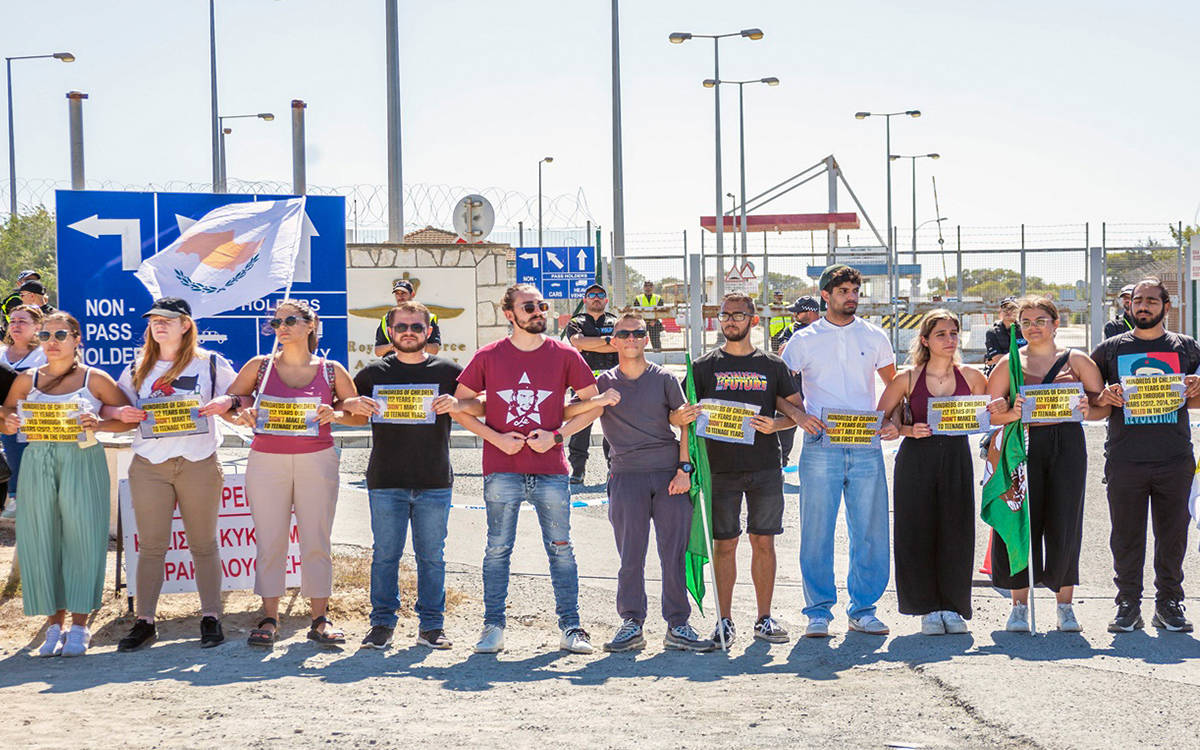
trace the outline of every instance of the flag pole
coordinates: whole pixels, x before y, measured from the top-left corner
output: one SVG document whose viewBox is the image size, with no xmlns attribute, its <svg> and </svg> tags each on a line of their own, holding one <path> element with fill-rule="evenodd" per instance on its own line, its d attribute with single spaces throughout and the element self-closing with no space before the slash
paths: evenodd
<svg viewBox="0 0 1200 750">
<path fill-rule="evenodd" d="M 275 335 L 271 352 L 268 356 L 267 365 L 262 381 L 256 393 L 253 408 L 257 411 L 261 399 L 262 391 L 265 387 L 272 371 L 279 342 L 278 336 Z M 290 293 L 294 282 L 295 270 L 295 262 L 293 260 L 283 298 L 276 306 L 276 308 L 290 300 Z M 304 221 L 306 214 L 306 196 L 301 196 L 300 215 L 300 230 L 297 242 L 303 243 Z"/>
</svg>

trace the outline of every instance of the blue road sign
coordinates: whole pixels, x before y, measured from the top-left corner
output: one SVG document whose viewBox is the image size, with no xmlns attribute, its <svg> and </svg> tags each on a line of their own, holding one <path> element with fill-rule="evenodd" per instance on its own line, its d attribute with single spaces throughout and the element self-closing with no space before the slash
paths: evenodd
<svg viewBox="0 0 1200 750">
<path fill-rule="evenodd" d="M 886 262 L 876 264 L 859 264 L 854 266 L 862 276 L 885 276 L 890 273 Z M 903 278 L 920 277 L 922 267 L 918 264 L 899 264 L 896 268 L 898 276 Z M 827 266 L 807 266 L 807 275 L 811 278 L 819 278 Z"/>
<path fill-rule="evenodd" d="M 56 191 L 59 307 L 74 314 L 82 326 L 84 362 L 117 376 L 125 365 L 135 362 L 146 326 L 141 317 L 153 299 L 133 273 L 141 262 L 175 242 L 185 228 L 215 208 L 231 203 L 292 197 L 288 196 L 90 191 Z M 306 203 L 310 249 L 301 252 L 291 297 L 308 301 L 321 320 L 319 353 L 346 364 L 348 355 L 344 198 L 338 196 L 308 196 Z M 266 322 L 283 294 L 282 289 L 249 304 L 196 322 L 202 347 L 220 352 L 239 367 L 256 354 L 270 352 L 274 336 Z"/>
<path fill-rule="evenodd" d="M 587 287 L 595 281 L 595 248 L 590 246 L 573 246 L 569 247 L 529 247 L 516 249 L 516 275 L 518 283 L 527 283 L 537 286 L 545 299 L 564 299 L 581 298 Z"/>
</svg>

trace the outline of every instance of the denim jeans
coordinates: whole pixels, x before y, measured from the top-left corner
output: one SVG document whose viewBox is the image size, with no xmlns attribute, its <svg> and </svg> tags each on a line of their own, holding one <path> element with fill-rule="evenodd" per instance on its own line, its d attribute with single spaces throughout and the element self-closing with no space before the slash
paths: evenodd
<svg viewBox="0 0 1200 750">
<path fill-rule="evenodd" d="M 434 489 L 410 489 L 388 488 L 368 490 L 373 541 L 370 593 L 371 606 L 370 625 L 394 628 L 398 622 L 396 613 L 400 606 L 398 583 L 398 565 L 403 552 L 408 527 L 411 519 L 414 552 L 417 568 L 417 598 L 415 610 L 418 615 L 420 632 L 442 629 L 445 604 L 445 570 L 443 552 L 451 500 L 452 488 Z"/>
<path fill-rule="evenodd" d="M 7 488 L 8 497 L 15 498 L 17 489 L 18 476 L 21 459 L 27 445 L 27 443 L 18 442 L 17 435 L 0 435 L 0 443 L 3 447 L 5 458 L 11 471 L 11 477 L 8 481 Z"/>
<path fill-rule="evenodd" d="M 885 591 L 890 574 L 888 500 L 882 452 L 880 448 L 851 448 L 823 446 L 818 438 L 803 432 L 803 445 L 799 463 L 801 533 L 799 554 L 806 606 L 802 611 L 806 616 L 830 619 L 837 595 L 834 571 L 834 533 L 839 506 L 844 496 L 849 537 L 848 616 L 855 618 L 875 614 L 875 604 Z"/>
<path fill-rule="evenodd" d="M 505 626 L 511 551 L 515 540 L 520 506 L 523 501 L 529 502 L 536 510 L 549 563 L 550 576 L 554 593 L 559 628 L 563 630 L 579 626 L 577 568 L 569 533 L 570 500 L 567 475 L 496 473 L 484 476 L 484 493 L 487 517 L 487 544 L 482 566 L 485 610 L 484 624 Z"/>
</svg>

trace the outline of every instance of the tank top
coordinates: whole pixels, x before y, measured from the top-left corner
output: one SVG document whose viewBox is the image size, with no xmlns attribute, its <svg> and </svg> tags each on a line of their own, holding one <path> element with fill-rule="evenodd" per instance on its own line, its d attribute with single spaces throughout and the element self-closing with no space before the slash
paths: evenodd
<svg viewBox="0 0 1200 750">
<path fill-rule="evenodd" d="M 251 449 L 262 453 L 285 454 L 300 454 L 317 452 L 334 446 L 330 425 L 320 425 L 317 436 L 293 436 L 256 434 L 251 445 Z M 333 395 L 326 373 L 326 360 L 322 358 L 311 381 L 302 388 L 293 388 L 284 383 L 276 368 L 272 367 L 269 375 L 261 388 L 261 394 L 285 398 L 318 397 L 323 404 L 333 405 Z"/>
<path fill-rule="evenodd" d="M 919 375 L 915 377 L 916 382 L 909 397 L 914 423 L 928 423 L 928 401 L 932 397 L 927 387 L 925 370 L 923 366 Z M 956 366 L 952 368 L 955 376 L 955 389 L 951 396 L 971 395 L 971 389 L 965 378 L 961 373 L 960 369 Z"/>
<path fill-rule="evenodd" d="M 35 369 L 33 373 L 33 385 L 25 400 L 39 402 L 63 402 L 75 399 L 83 400 L 89 404 L 92 412 L 98 416 L 103 403 L 89 390 L 88 385 L 92 368 L 85 367 L 85 377 L 82 387 L 74 391 L 62 394 L 48 394 L 38 389 L 37 384 L 39 372 Z"/>
</svg>

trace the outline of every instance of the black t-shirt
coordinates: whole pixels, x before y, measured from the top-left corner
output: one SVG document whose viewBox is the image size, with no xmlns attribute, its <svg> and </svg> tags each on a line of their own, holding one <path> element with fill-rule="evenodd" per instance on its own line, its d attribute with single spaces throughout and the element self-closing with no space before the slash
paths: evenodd
<svg viewBox="0 0 1200 750">
<path fill-rule="evenodd" d="M 1169 332 L 1155 340 L 1138 339 L 1131 330 L 1103 341 L 1091 354 L 1106 385 L 1119 382 L 1121 376 L 1182 373 L 1193 374 L 1200 365 L 1200 345 L 1190 336 Z M 1126 422 L 1123 409 L 1114 408 L 1109 418 L 1105 452 L 1107 457 L 1115 460 L 1135 462 L 1160 462 L 1192 456 L 1190 429 L 1187 409 L 1183 408 L 1169 415 L 1136 418 L 1136 422 Z"/>
<path fill-rule="evenodd" d="M 791 374 L 783 360 L 756 347 L 751 354 L 744 356 L 730 355 L 722 349 L 713 350 L 696 360 L 693 366 L 697 399 L 709 398 L 744 403 L 757 407 L 760 415 L 775 417 L 777 397 L 787 397 L 797 392 Z M 710 468 L 715 473 L 742 471 L 756 471 L 781 467 L 780 447 L 777 434 L 768 435 L 755 431 L 755 441 L 752 446 L 706 439 Z"/>
<path fill-rule="evenodd" d="M 582 335 L 586 337 L 596 337 L 611 336 L 618 317 L 606 311 L 598 319 L 585 312 L 571 318 L 565 330 L 565 334 L 568 341 L 573 335 Z M 579 350 L 582 356 L 594 375 L 617 366 L 619 362 L 619 355 L 615 352 L 607 353 Z"/>
<path fill-rule="evenodd" d="M 18 373 L 6 362 L 0 361 L 0 402 L 6 400 L 8 393 L 16 378 Z"/>
<path fill-rule="evenodd" d="M 985 359 L 990 359 L 995 356 L 1008 354 L 1010 349 L 1011 341 L 1010 327 L 1001 322 L 997 322 L 985 333 Z M 1018 329 L 1017 334 L 1017 347 L 1023 346 L 1027 343 Z"/>
<path fill-rule="evenodd" d="M 436 489 L 452 487 L 453 477 L 449 456 L 450 416 L 437 414 L 434 424 L 406 425 L 372 423 L 372 447 L 366 477 L 368 489 Z M 405 364 L 395 357 L 389 357 L 366 366 L 353 380 L 360 395 L 371 396 L 375 385 L 418 384 L 436 384 L 440 394 L 454 394 L 462 367 L 449 360 L 438 356 L 429 356 L 422 364 Z"/>
<path fill-rule="evenodd" d="M 375 346 L 391 345 L 392 343 L 388 336 L 386 328 L 386 321 L 387 315 L 385 314 L 376 328 L 375 341 Z M 442 342 L 440 334 L 440 328 L 436 319 L 436 316 L 432 316 L 430 327 L 429 335 L 426 343 L 440 346 Z"/>
</svg>

